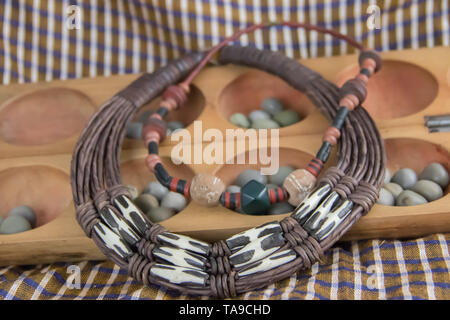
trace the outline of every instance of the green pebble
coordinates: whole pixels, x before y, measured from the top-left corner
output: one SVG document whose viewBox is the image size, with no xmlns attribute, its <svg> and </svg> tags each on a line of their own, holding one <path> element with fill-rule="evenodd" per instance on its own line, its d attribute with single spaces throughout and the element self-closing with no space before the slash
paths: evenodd
<svg viewBox="0 0 450 320">
<path fill-rule="evenodd" d="M 136 122 L 145 123 L 151 115 L 155 113 L 155 111 L 151 110 L 147 110 L 143 112 L 142 113 L 137 119 Z"/>
<path fill-rule="evenodd" d="M 25 218 L 19 215 L 13 215 L 4 219 L 4 220 L 0 226 L 0 234 L 14 234 L 30 230 L 31 229 L 31 225 L 29 221 Z"/>
<path fill-rule="evenodd" d="M 127 126 L 126 133 L 126 137 L 130 139 L 134 139 L 139 140 L 137 139 L 142 139 L 142 134 L 143 124 L 140 122 L 132 122 Z"/>
<path fill-rule="evenodd" d="M 299 117 L 298 113 L 292 110 L 286 110 L 276 114 L 273 118 L 281 127 L 285 127 L 291 125 L 300 121 L 300 117 Z"/>
<path fill-rule="evenodd" d="M 161 201 L 161 207 L 171 208 L 177 212 L 181 211 L 182 210 L 186 207 L 187 203 L 186 198 L 182 195 L 179 193 L 170 191 L 170 192 L 165 195 Z"/>
<path fill-rule="evenodd" d="M 395 173 L 391 179 L 391 181 L 396 183 L 400 185 L 403 189 L 409 189 L 413 187 L 417 182 L 418 181 L 416 173 L 411 169 L 409 168 L 404 168 L 399 170 Z"/>
<path fill-rule="evenodd" d="M 268 179 L 270 183 L 281 187 L 286 177 L 295 170 L 293 167 L 289 166 L 280 166 L 277 172 L 273 175 L 269 176 L 269 179 Z"/>
<path fill-rule="evenodd" d="M 270 119 L 258 119 L 253 122 L 251 127 L 255 129 L 276 129 L 280 127 L 277 122 L 274 121 Z"/>
<path fill-rule="evenodd" d="M 142 194 L 150 194 L 154 196 L 160 201 L 161 201 L 164 196 L 169 192 L 168 188 L 167 188 L 157 181 L 152 181 L 143 189 Z"/>
<path fill-rule="evenodd" d="M 139 196 L 139 192 L 137 188 L 135 186 L 131 185 L 126 185 L 127 188 L 130 194 L 131 199 L 133 200 Z"/>
<path fill-rule="evenodd" d="M 379 204 L 390 206 L 393 206 L 395 202 L 394 196 L 387 190 L 383 188 L 381 188 L 379 193 L 379 197 L 377 201 L 378 205 Z"/>
<path fill-rule="evenodd" d="M 150 211 L 151 209 L 159 206 L 159 202 L 158 202 L 157 198 L 150 194 L 144 193 L 146 194 L 142 194 L 134 200 L 134 204 L 141 209 L 141 211 L 145 213 L 146 212 Z"/>
<path fill-rule="evenodd" d="M 396 201 L 396 205 L 399 206 L 411 206 L 425 204 L 427 203 L 427 201 L 424 197 L 417 193 L 413 191 L 409 190 L 405 190 L 397 197 Z"/>
<path fill-rule="evenodd" d="M 432 163 L 426 167 L 419 176 L 419 179 L 424 180 L 429 180 L 433 181 L 441 186 L 442 188 L 446 188 L 449 182 L 449 175 L 447 171 L 444 166 L 443 166 L 439 163 Z"/>
<path fill-rule="evenodd" d="M 276 203 L 271 206 L 268 212 L 268 214 L 274 214 L 272 215 L 279 214 L 283 214 L 291 212 L 296 208 L 287 202 L 279 202 L 281 203 Z"/>
<path fill-rule="evenodd" d="M 397 198 L 403 190 L 403 188 L 399 185 L 398 184 L 393 182 L 389 182 L 383 186 L 383 188 L 390 192 L 394 197 L 395 198 Z"/>
<path fill-rule="evenodd" d="M 2 222 L 3 222 L 4 218 L 0 216 L 0 226 Z"/>
<path fill-rule="evenodd" d="M 9 216 L 21 216 L 27 220 L 33 228 L 36 224 L 36 215 L 34 211 L 31 207 L 24 205 L 23 206 L 19 206 L 14 208 L 9 212 Z"/>
<path fill-rule="evenodd" d="M 165 220 L 175 215 L 175 211 L 173 209 L 164 207 L 157 207 L 149 210 L 146 214 L 147 216 L 152 222 L 157 223 Z"/>
<path fill-rule="evenodd" d="M 443 195 L 443 191 L 439 184 L 429 180 L 419 180 L 411 190 L 421 195 L 429 201 L 433 201 L 438 199 L 442 197 Z"/>
<path fill-rule="evenodd" d="M 260 183 L 265 184 L 267 183 L 267 178 L 266 176 L 261 174 L 259 170 L 248 169 L 240 173 L 236 179 L 236 183 L 235 184 L 241 187 L 242 187 L 252 180 L 255 180 Z"/>
<path fill-rule="evenodd" d="M 239 127 L 246 128 L 247 128 L 250 126 L 250 122 L 249 121 L 245 115 L 241 113 L 234 113 L 234 114 L 230 116 L 229 121 L 233 124 Z"/>
<path fill-rule="evenodd" d="M 249 118 L 251 122 L 253 122 L 260 119 L 270 119 L 271 117 L 271 115 L 264 111 L 260 110 L 255 110 L 251 112 L 248 117 Z"/>
<path fill-rule="evenodd" d="M 382 184 L 387 184 L 389 183 L 391 179 L 391 175 L 390 170 L 386 168 L 385 170 L 384 183 Z"/>
<path fill-rule="evenodd" d="M 178 129 L 183 129 L 184 127 L 184 126 L 181 122 L 177 121 L 171 121 L 167 123 L 168 130 L 169 128 L 172 132 Z"/>
<path fill-rule="evenodd" d="M 262 101 L 261 109 L 273 116 L 282 111 L 283 111 L 283 106 L 279 99 L 275 98 L 268 98 Z"/>
</svg>

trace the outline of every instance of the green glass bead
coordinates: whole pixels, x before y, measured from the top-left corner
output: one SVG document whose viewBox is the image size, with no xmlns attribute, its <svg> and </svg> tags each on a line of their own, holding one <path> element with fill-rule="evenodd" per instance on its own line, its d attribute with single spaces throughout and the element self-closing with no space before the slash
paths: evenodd
<svg viewBox="0 0 450 320">
<path fill-rule="evenodd" d="M 270 202 L 267 187 L 259 182 L 255 180 L 251 180 L 241 188 L 241 208 L 244 213 L 249 214 L 258 215 L 262 215 L 266 213 L 270 206 Z"/>
</svg>

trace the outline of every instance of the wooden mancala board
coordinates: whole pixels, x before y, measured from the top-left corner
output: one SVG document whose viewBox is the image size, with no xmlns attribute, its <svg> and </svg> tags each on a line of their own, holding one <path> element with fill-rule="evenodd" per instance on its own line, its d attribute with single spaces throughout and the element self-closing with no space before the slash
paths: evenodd
<svg viewBox="0 0 450 320">
<path fill-rule="evenodd" d="M 13 235 L 0 235 L 0 265 L 41 263 L 90 259 L 104 259 L 103 255 L 84 234 L 76 222 L 70 185 L 69 169 L 73 147 L 82 129 L 90 117 L 107 99 L 134 80 L 139 75 L 124 75 L 105 78 L 94 78 L 0 87 L 0 214 L 5 217 L 11 208 L 25 203 L 37 211 L 37 229 Z M 382 53 L 384 65 L 380 73 L 370 79 L 367 99 L 364 105 L 375 119 L 386 144 L 389 169 L 393 172 L 402 167 L 409 167 L 418 172 L 435 160 L 450 170 L 450 133 L 429 133 L 424 125 L 424 116 L 450 113 L 450 47 Z M 172 119 L 182 121 L 194 136 L 193 120 L 201 120 L 203 129 L 216 128 L 224 134 L 227 128 L 238 129 L 226 120 L 234 111 L 247 113 L 258 108 L 265 97 L 278 97 L 286 107 L 297 110 L 306 119 L 296 124 L 279 130 L 279 164 L 305 167 L 320 145 L 322 132 L 329 124 L 303 94 L 294 90 L 278 78 L 257 70 L 234 66 L 210 66 L 198 76 L 187 106 L 171 115 Z M 430 233 L 450 231 L 450 196 L 447 189 L 444 197 L 428 204 L 410 207 L 392 207 L 377 205 L 346 234 L 344 239 L 360 239 L 378 237 L 414 237 Z M 252 216 L 240 214 L 221 207 L 207 208 L 190 202 L 186 209 L 161 224 L 170 230 L 209 241 L 223 239 L 235 233 L 288 215 L 264 216 Z M 161 145 L 160 152 L 169 172 L 183 178 L 191 178 L 198 172 L 214 173 L 228 184 L 244 169 L 261 167 L 257 164 L 249 165 L 226 164 L 222 165 L 191 164 L 173 165 L 170 160 L 173 147 L 179 142 L 167 140 Z M 142 188 L 154 178 L 144 165 L 146 150 L 141 141 L 126 140 L 121 157 L 123 182 Z M 357 55 L 345 56 L 301 61 L 331 81 L 340 84 L 357 73 Z M 139 111 L 158 107 L 156 101 Z M 203 144 L 196 144 L 194 148 L 201 148 Z"/>
</svg>

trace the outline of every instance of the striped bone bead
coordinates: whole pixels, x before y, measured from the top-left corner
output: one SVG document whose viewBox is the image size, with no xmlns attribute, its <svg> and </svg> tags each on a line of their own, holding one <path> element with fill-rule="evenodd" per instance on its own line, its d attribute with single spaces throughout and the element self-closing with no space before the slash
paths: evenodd
<svg viewBox="0 0 450 320">
<path fill-rule="evenodd" d="M 161 243 L 182 249 L 197 253 L 204 256 L 208 256 L 211 249 L 211 247 L 208 243 L 196 240 L 187 236 L 172 233 L 168 232 L 165 232 L 158 235 L 157 238 Z"/>
<path fill-rule="evenodd" d="M 342 202 L 342 203 L 332 210 L 318 230 L 315 231 L 315 237 L 320 241 L 321 241 L 330 235 L 348 215 L 352 210 L 353 204 L 350 200 L 346 200 Z"/>
<path fill-rule="evenodd" d="M 226 242 L 227 245 L 232 252 L 266 235 L 276 233 L 282 233 L 282 228 L 278 221 L 273 221 L 275 222 L 270 222 L 254 228 L 244 231 L 233 236 L 227 239 Z"/>
<path fill-rule="evenodd" d="M 174 284 L 183 285 L 190 287 L 205 287 L 208 278 L 208 274 L 204 272 L 194 269 L 183 267 L 177 266 L 173 266 L 162 264 L 156 264 L 151 267 L 150 272 L 151 275 L 167 281 Z"/>
<path fill-rule="evenodd" d="M 112 231 L 113 231 L 124 239 L 128 244 L 133 245 L 141 239 L 137 234 L 127 223 L 123 218 L 119 216 L 112 210 L 110 208 L 104 207 L 99 213 L 104 222 L 110 227 Z"/>
<path fill-rule="evenodd" d="M 123 195 L 119 195 L 114 201 L 115 204 L 122 214 L 127 221 L 138 231 L 140 235 L 144 234 L 146 230 L 150 228 L 150 226 L 147 221 L 143 218 L 143 214 L 134 204 L 129 198 Z"/>
<path fill-rule="evenodd" d="M 331 185 L 326 184 L 324 186 L 318 187 L 309 194 L 300 204 L 294 211 L 291 216 L 295 219 L 300 223 L 301 223 L 308 217 L 310 213 L 314 211 L 321 201 L 327 196 L 331 189 Z"/>
<path fill-rule="evenodd" d="M 255 240 L 246 245 L 234 253 L 230 257 L 230 263 L 235 267 L 239 268 L 259 260 L 268 256 L 278 250 L 285 242 L 282 233 L 276 232 L 278 233 L 269 234 Z"/>
<path fill-rule="evenodd" d="M 164 260 L 164 261 L 176 266 L 191 268 L 201 270 L 205 270 L 206 266 L 207 259 L 200 255 L 181 249 L 168 246 L 163 246 L 159 245 L 154 248 L 152 252 L 154 257 Z"/>
<path fill-rule="evenodd" d="M 238 276 L 243 277 L 262 272 L 268 271 L 288 263 L 292 261 L 297 258 L 295 251 L 291 249 L 287 249 L 280 252 L 275 253 L 270 256 L 256 262 L 241 270 L 237 272 Z"/>
<path fill-rule="evenodd" d="M 134 253 L 132 251 L 127 244 L 120 236 L 115 233 L 104 224 L 100 222 L 94 225 L 94 230 L 103 242 L 106 247 L 114 251 L 117 255 L 123 259 L 126 259 Z"/>
<path fill-rule="evenodd" d="M 335 192 L 330 193 L 320 204 L 313 213 L 311 213 L 303 225 L 304 228 L 310 231 L 317 230 L 339 199 L 339 195 Z"/>
</svg>

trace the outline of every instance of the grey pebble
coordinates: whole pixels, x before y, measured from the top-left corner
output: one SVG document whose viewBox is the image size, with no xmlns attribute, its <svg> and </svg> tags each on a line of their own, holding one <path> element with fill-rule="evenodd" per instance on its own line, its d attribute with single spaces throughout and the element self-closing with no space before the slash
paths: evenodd
<svg viewBox="0 0 450 320">
<path fill-rule="evenodd" d="M 446 188 L 449 183 L 449 175 L 445 167 L 439 163 L 432 163 L 426 167 L 421 173 L 418 178 L 422 180 L 430 180 L 435 182 L 441 186 L 442 188 Z"/>
<path fill-rule="evenodd" d="M 283 127 L 291 125 L 300 121 L 300 117 L 299 117 L 298 113 L 292 110 L 285 110 L 283 111 L 278 113 L 272 118 L 282 127 Z"/>
<path fill-rule="evenodd" d="M 280 127 L 278 123 L 270 119 L 258 119 L 254 121 L 253 121 L 251 125 L 252 128 L 257 129 L 276 129 Z"/>
<path fill-rule="evenodd" d="M 397 198 L 403 190 L 403 188 L 399 185 L 398 184 L 393 182 L 389 182 L 383 186 L 383 188 L 390 192 L 394 197 L 395 198 Z"/>
<path fill-rule="evenodd" d="M 137 188 L 135 186 L 131 185 L 126 185 L 127 188 L 130 194 L 131 199 L 133 200 L 139 196 L 139 192 Z"/>
<path fill-rule="evenodd" d="M 164 207 L 157 207 L 152 209 L 146 213 L 147 216 L 152 222 L 157 223 L 165 220 L 175 215 L 175 211 L 173 209 Z"/>
<path fill-rule="evenodd" d="M 419 180 L 413 187 L 411 190 L 421 195 L 429 201 L 433 201 L 438 199 L 442 197 L 443 195 L 443 191 L 439 184 L 433 181 L 427 180 Z"/>
<path fill-rule="evenodd" d="M 127 126 L 126 133 L 126 137 L 130 139 L 141 139 L 142 137 L 142 133 L 143 123 L 139 122 L 132 122 Z"/>
<path fill-rule="evenodd" d="M 390 170 L 386 168 L 385 170 L 384 183 L 382 184 L 386 184 L 390 182 L 391 180 L 391 175 Z"/>
<path fill-rule="evenodd" d="M 19 215 L 12 215 L 14 216 L 10 216 L 6 217 L 0 226 L 0 234 L 13 234 L 22 232 L 30 230 L 32 228 L 30 222 L 25 218 Z"/>
<path fill-rule="evenodd" d="M 4 218 L 0 216 L 0 226 L 2 222 L 3 222 Z"/>
<path fill-rule="evenodd" d="M 379 197 L 377 201 L 378 204 L 386 205 L 388 206 L 392 206 L 395 204 L 395 200 L 393 195 L 387 190 L 383 188 L 381 188 L 379 193 Z"/>
<path fill-rule="evenodd" d="M 170 208 L 178 212 L 184 209 L 185 208 L 187 203 L 185 197 L 179 193 L 170 191 L 170 192 L 165 195 L 161 201 L 161 207 Z"/>
<path fill-rule="evenodd" d="M 36 215 L 33 209 L 26 205 L 22 205 L 24 206 L 19 206 L 14 208 L 9 212 L 9 216 L 21 216 L 27 220 L 33 228 L 36 226 Z"/>
<path fill-rule="evenodd" d="M 268 211 L 268 214 L 282 214 L 292 212 L 295 208 L 287 202 L 279 202 L 281 203 L 276 203 L 271 206 Z"/>
<path fill-rule="evenodd" d="M 242 187 L 247 183 L 252 180 L 255 180 L 263 184 L 267 184 L 267 178 L 266 176 L 261 174 L 259 170 L 245 170 L 239 174 L 236 180 L 236 185 Z"/>
<path fill-rule="evenodd" d="M 178 129 L 183 129 L 184 127 L 184 126 L 181 122 L 177 121 L 169 121 L 171 122 L 167 122 L 167 128 L 171 130 L 173 132 Z"/>
<path fill-rule="evenodd" d="M 283 183 L 285 179 L 289 174 L 295 170 L 293 167 L 289 166 L 281 166 L 277 169 L 279 170 L 273 175 L 269 176 L 269 179 L 268 179 L 270 183 L 275 185 L 282 186 Z"/>
<path fill-rule="evenodd" d="M 226 192 L 235 193 L 239 193 L 241 191 L 241 187 L 237 185 L 230 185 L 226 188 Z"/>
<path fill-rule="evenodd" d="M 411 206 L 425 204 L 427 203 L 427 201 L 424 197 L 417 193 L 413 191 L 409 190 L 405 190 L 397 197 L 396 201 L 396 205 L 399 206 Z"/>
<path fill-rule="evenodd" d="M 142 113 L 142 114 L 138 116 L 137 120 L 136 121 L 136 122 L 145 123 L 152 114 L 156 112 L 152 110 L 147 110 L 143 112 Z"/>
<path fill-rule="evenodd" d="M 271 118 L 270 114 L 262 110 L 255 110 L 251 112 L 248 117 L 249 118 L 251 122 L 255 122 L 257 120 L 266 119 L 266 120 Z"/>
<path fill-rule="evenodd" d="M 393 175 L 391 181 L 396 183 L 400 185 L 403 189 L 409 189 L 414 186 L 417 182 L 418 179 L 416 174 L 412 169 L 408 168 L 404 168 L 399 170 Z"/>
<path fill-rule="evenodd" d="M 159 200 L 161 201 L 162 199 L 169 191 L 167 188 L 157 181 L 152 181 L 143 189 L 142 193 L 145 194 L 150 194 L 154 196 Z"/>
<path fill-rule="evenodd" d="M 134 204 L 141 209 L 141 211 L 145 213 L 154 208 L 159 206 L 159 202 L 158 202 L 157 198 L 150 194 L 142 194 L 133 200 Z"/>
<path fill-rule="evenodd" d="M 264 99 L 261 106 L 261 109 L 273 116 L 282 111 L 283 111 L 283 106 L 279 99 L 275 98 L 266 98 L 268 99 Z"/>
<path fill-rule="evenodd" d="M 240 113 L 235 113 L 230 116 L 229 121 L 233 124 L 239 127 L 246 128 L 250 127 L 250 123 L 248 119 L 244 114 Z"/>
</svg>

